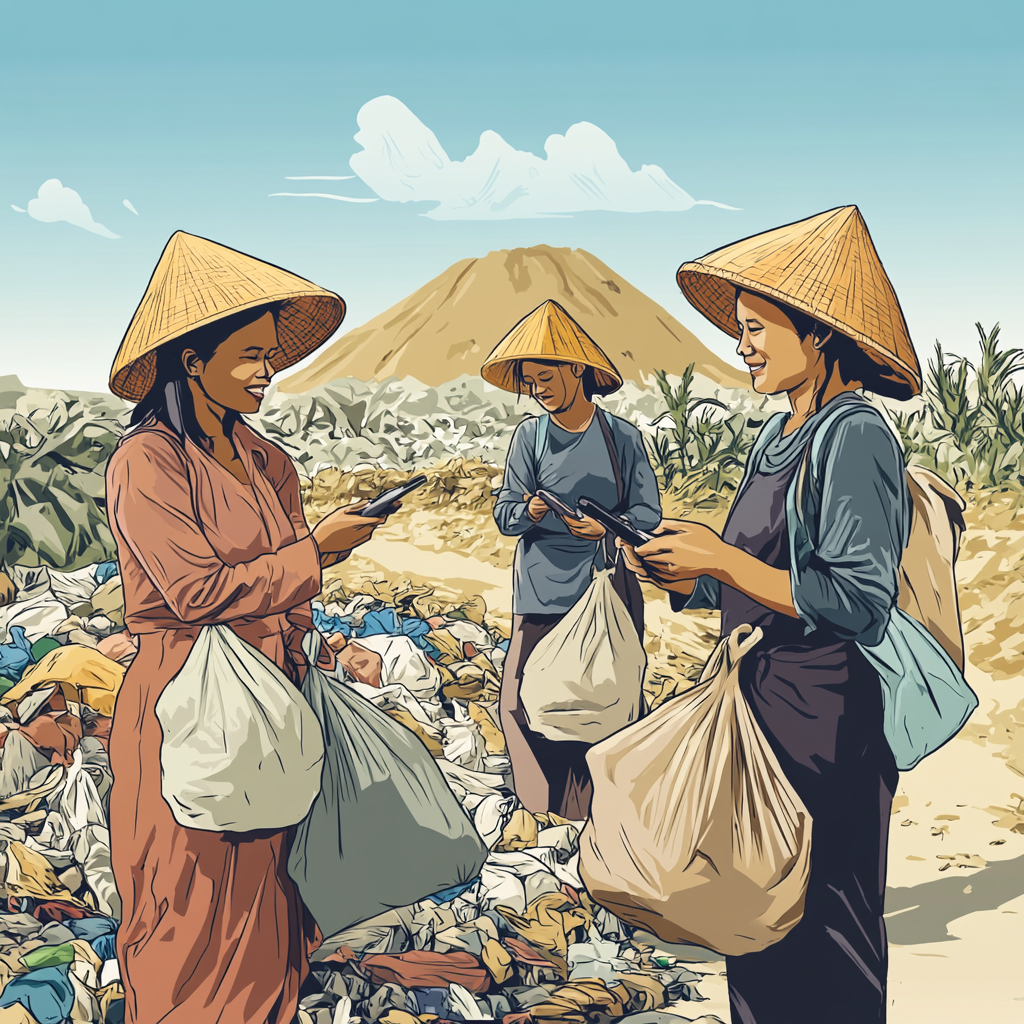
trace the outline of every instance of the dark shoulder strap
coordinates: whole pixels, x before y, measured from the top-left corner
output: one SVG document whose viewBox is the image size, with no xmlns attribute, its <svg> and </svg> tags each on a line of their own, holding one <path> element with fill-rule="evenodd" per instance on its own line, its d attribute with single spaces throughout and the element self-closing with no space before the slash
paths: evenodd
<svg viewBox="0 0 1024 1024">
<path fill-rule="evenodd" d="M 595 411 L 608 451 L 612 466 L 617 492 L 617 504 L 616 511 L 620 511 L 625 495 L 625 489 L 621 469 L 610 426 L 608 422 L 607 415 L 599 406 Z"/>
</svg>

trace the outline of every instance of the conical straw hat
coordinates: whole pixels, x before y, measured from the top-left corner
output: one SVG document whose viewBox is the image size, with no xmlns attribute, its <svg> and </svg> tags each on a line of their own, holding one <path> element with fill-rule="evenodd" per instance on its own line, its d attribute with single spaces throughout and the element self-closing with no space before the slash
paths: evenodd
<svg viewBox="0 0 1024 1024">
<path fill-rule="evenodd" d="M 504 390 L 516 393 L 527 393 L 528 389 L 515 381 L 515 364 L 522 360 L 540 360 L 582 364 L 594 368 L 596 388 L 603 394 L 609 394 L 622 386 L 622 378 L 606 355 L 562 306 L 552 300 L 547 300 L 516 324 L 488 357 L 480 370 L 484 380 Z"/>
<path fill-rule="evenodd" d="M 738 339 L 739 333 L 734 312 L 737 287 L 778 300 L 808 314 L 854 340 L 877 362 L 885 365 L 892 397 L 908 398 L 921 391 L 921 371 L 897 296 L 886 274 L 857 206 L 832 209 L 807 219 L 739 241 L 679 267 L 677 281 L 688 301 L 724 332 Z"/>
<path fill-rule="evenodd" d="M 345 303 L 339 296 L 282 269 L 209 240 L 178 231 L 169 240 L 119 348 L 111 370 L 110 388 L 116 395 L 138 403 L 156 382 L 156 348 L 201 327 L 241 311 L 272 302 L 282 303 L 278 319 L 278 354 L 270 361 L 276 372 L 295 364 L 326 341 L 335 332 L 344 317 Z"/>
</svg>

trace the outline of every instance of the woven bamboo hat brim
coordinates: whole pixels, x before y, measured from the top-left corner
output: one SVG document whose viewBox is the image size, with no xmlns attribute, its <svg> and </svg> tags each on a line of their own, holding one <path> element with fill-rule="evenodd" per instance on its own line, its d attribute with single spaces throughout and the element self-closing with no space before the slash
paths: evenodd
<svg viewBox="0 0 1024 1024">
<path fill-rule="evenodd" d="M 566 363 L 579 363 L 594 369 L 596 387 L 599 393 L 609 394 L 623 386 L 622 377 L 605 354 L 574 319 L 557 302 L 547 300 L 516 324 L 491 353 L 481 368 L 481 374 L 485 381 L 509 392 L 527 394 L 529 389 L 515 380 L 515 365 L 522 360 L 539 360 Z"/>
<path fill-rule="evenodd" d="M 168 241 L 142 299 L 122 341 L 111 370 L 110 388 L 117 396 L 138 403 L 155 383 L 157 370 L 156 349 L 196 329 L 239 312 L 268 303 L 282 303 L 278 319 L 278 353 L 270 362 L 276 372 L 295 364 L 328 340 L 342 322 L 346 307 L 341 297 L 289 272 L 209 240 L 179 231 Z"/>
<path fill-rule="evenodd" d="M 734 338 L 740 337 L 735 316 L 736 287 L 791 305 L 854 340 L 882 369 L 891 397 L 908 398 L 921 392 L 921 371 L 901 307 L 856 205 L 826 211 L 813 217 L 738 241 L 683 265 L 677 271 L 677 281 L 687 300 L 716 326 Z"/>
</svg>

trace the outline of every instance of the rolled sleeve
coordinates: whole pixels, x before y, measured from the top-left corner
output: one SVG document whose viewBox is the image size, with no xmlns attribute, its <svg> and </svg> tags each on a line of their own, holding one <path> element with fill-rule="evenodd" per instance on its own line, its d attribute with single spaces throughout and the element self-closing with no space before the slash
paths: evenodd
<svg viewBox="0 0 1024 1024">
<path fill-rule="evenodd" d="M 526 513 L 527 505 L 522 495 L 535 493 L 536 483 L 533 461 L 533 448 L 537 427 L 537 419 L 522 422 L 514 433 L 507 458 L 502 486 L 496 501 L 493 514 L 499 532 L 506 536 L 520 536 L 536 525 Z"/>
<path fill-rule="evenodd" d="M 875 416 L 856 415 L 840 421 L 832 432 L 823 467 L 814 551 L 804 566 L 792 565 L 790 570 L 793 602 L 799 617 L 813 630 L 825 627 L 839 638 L 872 647 L 881 641 L 898 595 L 900 559 L 909 528 L 909 512 L 903 462 L 889 428 Z"/>
<path fill-rule="evenodd" d="M 626 458 L 620 460 L 626 468 L 624 475 L 627 508 L 624 514 L 633 526 L 645 532 L 657 527 L 662 518 L 659 490 L 656 475 L 651 465 L 639 430 L 631 424 L 623 423 L 625 438 Z"/>
</svg>

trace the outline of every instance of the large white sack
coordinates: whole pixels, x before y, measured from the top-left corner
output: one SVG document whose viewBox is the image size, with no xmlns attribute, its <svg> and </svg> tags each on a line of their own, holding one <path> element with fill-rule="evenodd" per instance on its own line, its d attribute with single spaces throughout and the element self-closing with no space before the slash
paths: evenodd
<svg viewBox="0 0 1024 1024">
<path fill-rule="evenodd" d="M 420 700 L 428 700 L 434 697 L 441 685 L 441 676 L 436 666 L 432 664 L 427 656 L 409 637 L 380 634 L 372 636 L 354 638 L 351 642 L 381 655 L 382 663 L 381 681 L 384 686 L 400 684 Z"/>
<path fill-rule="evenodd" d="M 593 779 L 592 813 L 580 839 L 579 874 L 592 898 L 622 920 L 673 944 L 693 943 L 730 956 L 758 952 L 783 938 L 801 920 L 810 865 L 812 824 L 808 812 L 788 780 L 739 687 L 740 659 L 761 640 L 762 631 L 740 626 L 717 646 L 695 687 L 666 702 L 635 725 L 599 744 L 586 755 Z"/>
<path fill-rule="evenodd" d="M 167 684 L 155 708 L 164 735 L 161 747 L 162 794 L 180 825 L 203 830 L 237 832 L 291 827 L 305 816 L 319 793 L 324 753 L 323 734 L 317 717 L 299 690 L 275 664 L 225 626 L 203 627 L 181 671 Z"/>
<path fill-rule="evenodd" d="M 611 569 L 598 572 L 585 594 L 535 648 L 524 666 L 520 694 L 530 729 L 549 739 L 597 743 L 638 719 L 647 658 L 626 606 L 614 589 Z"/>
</svg>

